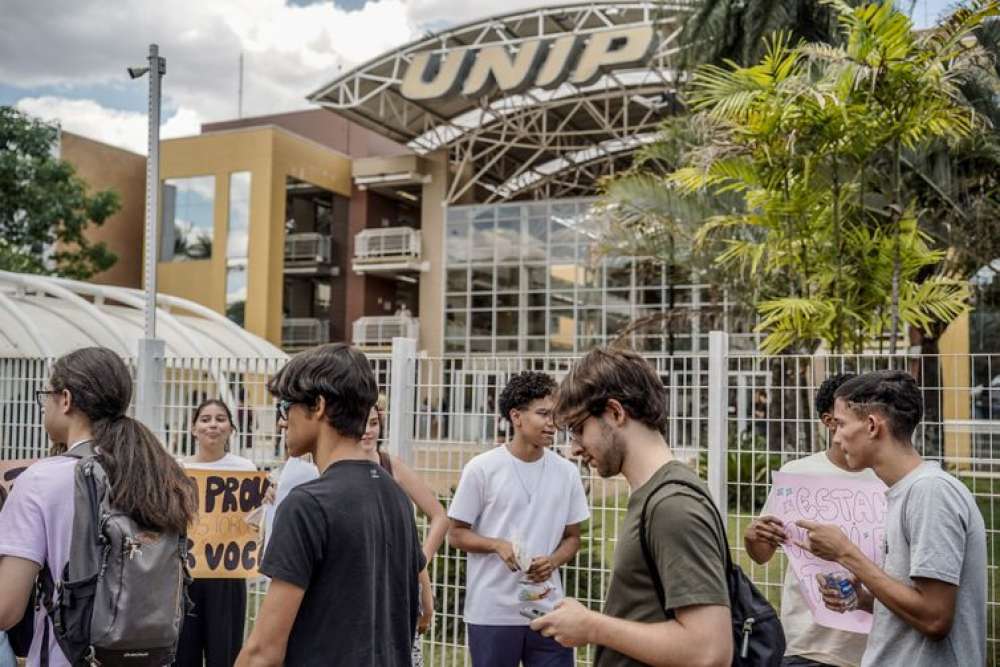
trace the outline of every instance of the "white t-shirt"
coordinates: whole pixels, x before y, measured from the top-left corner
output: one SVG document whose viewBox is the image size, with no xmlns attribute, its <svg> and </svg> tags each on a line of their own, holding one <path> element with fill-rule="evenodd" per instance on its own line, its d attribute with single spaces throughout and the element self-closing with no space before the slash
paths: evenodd
<svg viewBox="0 0 1000 667">
<path fill-rule="evenodd" d="M 551 555 L 559 545 L 566 527 L 589 519 L 589 508 L 578 469 L 574 464 L 548 449 L 537 462 L 526 463 L 512 455 L 506 446 L 499 446 L 472 459 L 465 467 L 448 511 L 449 518 L 470 524 L 472 530 L 481 536 L 519 542 L 527 558 Z M 519 600 L 520 581 L 525 578 L 524 572 L 512 572 L 496 554 L 468 553 L 465 618 L 469 624 L 519 626 L 530 623 L 518 611 L 527 604 L 549 611 L 564 595 L 558 570 L 554 572 L 547 583 L 555 589 L 544 598 L 529 603 Z"/>
<path fill-rule="evenodd" d="M 237 471 L 257 471 L 257 466 L 249 459 L 231 453 L 227 453 L 215 462 L 198 462 L 191 459 L 186 459 L 181 462 L 185 468 L 195 470 L 214 470 Z"/>
<path fill-rule="evenodd" d="M 281 469 L 278 480 L 274 503 L 266 507 L 264 524 L 265 548 L 270 537 L 278 506 L 288 495 L 292 489 L 301 484 L 319 478 L 319 472 L 317 468 L 311 461 L 298 457 L 289 457 Z"/>
<path fill-rule="evenodd" d="M 783 584 L 781 607 L 781 620 L 786 638 L 786 656 L 797 656 L 837 667 L 859 667 L 867 643 L 868 635 L 828 628 L 815 623 L 791 567 L 787 565 Z M 878 481 L 873 470 L 868 469 L 858 472 L 843 471 L 830 460 L 825 450 L 800 459 L 788 462 L 781 468 L 781 472 L 829 476 Z"/>
</svg>

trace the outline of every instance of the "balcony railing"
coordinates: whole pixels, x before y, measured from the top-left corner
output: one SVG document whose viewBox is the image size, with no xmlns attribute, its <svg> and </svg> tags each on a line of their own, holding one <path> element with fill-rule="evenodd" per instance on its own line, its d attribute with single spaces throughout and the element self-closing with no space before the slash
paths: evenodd
<svg viewBox="0 0 1000 667">
<path fill-rule="evenodd" d="M 285 239 L 285 249 L 284 253 L 286 263 L 303 264 L 324 264 L 330 262 L 331 254 L 331 244 L 329 236 L 313 232 L 288 234 Z"/>
<path fill-rule="evenodd" d="M 329 320 L 314 318 L 284 318 L 282 324 L 282 340 L 284 348 L 297 348 L 308 347 L 329 342 Z"/>
<path fill-rule="evenodd" d="M 355 346 L 362 347 L 386 347 L 391 346 L 393 338 L 398 337 L 419 338 L 419 319 L 407 316 L 397 315 L 398 316 L 374 317 L 363 317 L 353 322 L 352 339 Z"/>
<path fill-rule="evenodd" d="M 419 260 L 421 256 L 421 231 L 408 227 L 392 227 L 388 228 L 377 228 L 361 230 L 355 237 L 355 249 L 354 258 L 355 262 L 370 262 L 389 259 L 398 260 Z"/>
</svg>

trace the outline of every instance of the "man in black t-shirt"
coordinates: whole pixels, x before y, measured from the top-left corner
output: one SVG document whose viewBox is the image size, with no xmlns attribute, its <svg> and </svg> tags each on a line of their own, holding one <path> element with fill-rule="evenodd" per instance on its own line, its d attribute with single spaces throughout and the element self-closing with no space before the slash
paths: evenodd
<svg viewBox="0 0 1000 667">
<path fill-rule="evenodd" d="M 409 667 L 419 605 L 417 574 L 425 567 L 410 501 L 385 470 L 368 460 L 360 444 L 370 410 L 377 400 L 377 385 L 366 356 L 343 344 L 326 345 L 297 355 L 271 379 L 268 388 L 278 400 L 279 428 L 284 430 L 289 457 L 310 453 L 322 475 L 291 490 L 278 509 L 271 537 L 260 570 L 273 579 L 251 634 L 236 665 L 321 665 Z"/>
</svg>

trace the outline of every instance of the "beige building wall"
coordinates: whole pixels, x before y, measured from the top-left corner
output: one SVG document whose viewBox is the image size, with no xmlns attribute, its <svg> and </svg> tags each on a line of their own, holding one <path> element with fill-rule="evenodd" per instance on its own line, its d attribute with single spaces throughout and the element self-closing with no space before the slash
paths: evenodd
<svg viewBox="0 0 1000 667">
<path fill-rule="evenodd" d="M 423 186 L 421 200 L 421 227 L 423 260 L 429 263 L 429 271 L 420 274 L 419 293 L 419 317 L 420 337 L 418 341 L 418 350 L 426 350 L 430 357 L 443 357 L 444 323 L 444 236 L 446 208 L 444 204 L 446 200 L 448 184 L 448 158 L 446 150 L 425 157 L 431 180 Z"/>
<path fill-rule="evenodd" d="M 226 249 L 229 208 L 229 179 L 233 172 L 250 172 L 251 180 L 245 329 L 281 347 L 281 332 L 286 178 L 290 176 L 350 197 L 350 162 L 347 157 L 319 144 L 276 127 L 256 127 L 206 134 L 161 142 L 161 179 L 215 176 L 215 197 L 213 215 L 213 251 L 210 260 L 158 262 L 158 287 L 160 291 L 196 301 L 221 313 L 225 312 Z"/>
<path fill-rule="evenodd" d="M 939 340 L 942 399 L 942 411 L 941 418 L 944 423 L 946 460 L 952 460 L 961 468 L 968 468 L 968 458 L 972 456 L 972 439 L 969 430 L 958 425 L 950 426 L 948 422 L 965 422 L 971 419 L 971 370 L 969 316 L 967 312 L 951 323 Z"/>
<path fill-rule="evenodd" d="M 104 242 L 118 259 L 110 269 L 90 278 L 92 283 L 139 288 L 142 282 L 142 250 L 145 213 L 145 183 L 146 157 L 69 132 L 62 131 L 61 136 L 60 157 L 73 165 L 79 177 L 86 182 L 90 193 L 111 188 L 119 194 L 121 209 L 98 227 L 90 227 L 86 233 L 87 239 L 93 242 Z"/>
</svg>

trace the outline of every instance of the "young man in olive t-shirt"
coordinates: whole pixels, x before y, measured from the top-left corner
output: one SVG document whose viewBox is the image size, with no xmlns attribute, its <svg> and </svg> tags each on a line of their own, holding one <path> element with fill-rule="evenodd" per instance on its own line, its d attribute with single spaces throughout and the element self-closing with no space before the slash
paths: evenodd
<svg viewBox="0 0 1000 667">
<path fill-rule="evenodd" d="M 570 430 L 575 453 L 605 478 L 622 473 L 632 490 L 624 523 L 620 526 L 611 581 L 603 614 L 592 611 L 568 597 L 554 611 L 533 622 L 531 627 L 567 646 L 597 645 L 594 667 L 619 667 L 655 664 L 685 667 L 695 664 L 730 665 L 732 653 L 731 620 L 725 572 L 725 544 L 714 508 L 705 496 L 683 485 L 663 483 L 680 479 L 704 487 L 693 470 L 675 460 L 663 437 L 667 416 L 664 388 L 653 368 L 634 351 L 619 349 L 593 349 L 572 369 L 560 387 L 555 411 L 557 422 Z M 639 541 L 640 515 L 648 498 L 645 532 L 665 595 L 665 604 L 661 607 Z"/>
</svg>

